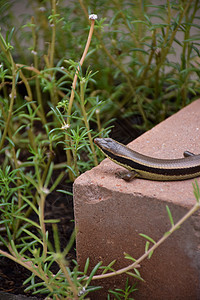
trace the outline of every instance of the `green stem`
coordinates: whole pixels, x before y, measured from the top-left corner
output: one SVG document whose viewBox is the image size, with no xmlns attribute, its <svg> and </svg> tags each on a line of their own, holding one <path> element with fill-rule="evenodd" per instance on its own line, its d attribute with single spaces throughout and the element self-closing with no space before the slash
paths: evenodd
<svg viewBox="0 0 200 300">
<path fill-rule="evenodd" d="M 10 46 L 6 44 L 6 42 L 1 34 L 0 35 L 0 47 L 8 60 L 11 66 L 12 78 L 12 88 L 10 98 L 10 103 L 7 117 L 5 121 L 5 125 L 4 130 L 0 143 L 0 150 L 2 149 L 5 141 L 6 137 L 10 124 L 11 117 L 12 115 L 14 102 L 16 95 L 16 75 L 17 69 L 10 51 L 11 47 Z"/>
<path fill-rule="evenodd" d="M 129 87 L 133 95 L 134 91 L 133 84 L 128 73 L 126 71 L 122 64 L 120 63 L 114 58 L 106 47 L 102 40 L 101 36 L 96 32 L 95 31 L 95 35 L 99 41 L 101 45 L 101 49 L 103 50 L 113 63 L 114 65 L 120 69 L 120 70 L 124 75 L 127 81 Z M 88 19 L 88 15 L 87 10 L 82 0 L 79 0 L 80 5 L 83 10 L 84 13 L 87 19 Z"/>
<path fill-rule="evenodd" d="M 75 170 L 76 177 L 78 177 L 80 173 L 79 170 L 77 162 L 77 151 L 74 140 L 73 139 L 69 140 L 71 141 L 72 150 L 73 158 L 74 172 Z"/>
<path fill-rule="evenodd" d="M 12 68 L 12 87 L 10 103 L 8 113 L 6 120 L 4 129 L 2 137 L 0 143 L 0 150 L 2 149 L 5 141 L 10 124 L 11 117 L 12 115 L 14 102 L 16 94 L 16 73 L 14 65 L 14 61 L 13 63 Z"/>
<path fill-rule="evenodd" d="M 80 70 L 80 68 L 78 65 L 77 71 L 75 73 L 74 80 L 73 80 L 71 93 L 69 103 L 67 114 L 68 115 L 67 124 L 70 124 L 70 119 L 72 108 L 75 93 L 77 78 L 78 78 L 78 74 Z M 91 20 L 91 25 L 87 41 L 83 54 L 79 63 L 80 65 L 81 67 L 83 63 L 87 54 L 89 48 L 93 33 L 94 29 L 95 20 Z"/>
<path fill-rule="evenodd" d="M 86 81 L 82 80 L 80 82 L 80 92 L 81 108 L 85 125 L 85 127 L 86 127 L 89 140 L 91 149 L 93 154 L 94 161 L 94 165 L 97 166 L 98 164 L 98 162 L 95 150 L 94 145 L 91 134 L 89 124 L 87 118 L 87 114 L 85 109 L 84 100 L 84 94 L 85 82 Z"/>
<path fill-rule="evenodd" d="M 22 183 L 21 178 L 20 180 L 21 174 L 18 170 L 17 175 L 17 182 L 18 190 L 17 188 L 18 198 L 17 196 L 18 202 L 18 209 L 20 209 L 21 208 L 23 204 L 22 195 L 20 187 Z M 16 223 L 13 227 L 13 239 L 15 239 L 15 237 L 19 228 L 21 221 L 20 223 L 20 219 L 18 219 L 17 218 Z M 12 147 L 13 158 L 15 167 L 15 169 L 18 169 L 19 167 L 18 161 L 16 155 L 15 149 L 16 148 Z M 10 138 L 12 138 L 11 135 Z"/>
<path fill-rule="evenodd" d="M 156 67 L 154 70 L 147 78 L 148 79 L 152 78 L 157 72 L 163 64 L 168 54 L 173 42 L 177 32 L 181 24 L 183 18 L 186 14 L 192 2 L 192 0 L 189 0 L 185 8 L 180 15 L 178 23 L 176 27 L 172 33 L 170 38 L 168 42 L 166 40 L 166 44 L 163 44 L 163 47 L 161 53 L 161 57 L 160 62 Z"/>
<path fill-rule="evenodd" d="M 79 299 L 77 290 L 76 286 L 71 279 L 71 278 L 70 274 L 69 274 L 64 262 L 63 261 L 62 257 L 61 259 L 57 259 L 56 261 L 60 267 L 60 268 L 63 272 L 70 286 L 73 293 L 73 299 L 75 300 Z"/>
<path fill-rule="evenodd" d="M 77 79 L 78 77 L 78 72 L 80 71 L 80 67 L 78 65 L 78 67 L 73 80 L 70 98 L 67 113 L 67 124 L 70 125 L 70 122 L 72 107 L 74 99 L 75 92 Z M 91 21 L 91 25 L 87 41 L 83 54 L 80 61 L 80 66 L 82 66 L 88 51 L 92 37 L 94 29 L 95 20 L 92 19 Z M 67 146 L 68 146 L 66 152 L 67 158 L 67 162 L 68 166 L 72 167 L 72 162 L 70 146 L 71 143 L 70 138 L 67 134 L 65 137 Z M 69 170 L 69 177 L 72 182 L 75 178 L 73 172 Z"/>
<path fill-rule="evenodd" d="M 43 186 L 46 179 L 49 169 L 50 166 L 54 155 L 53 154 L 50 150 L 50 152 L 48 158 L 48 160 L 45 166 L 44 171 L 42 175 L 42 184 Z"/>
<path fill-rule="evenodd" d="M 32 22 L 33 26 L 30 28 L 32 28 L 33 44 L 33 54 L 34 64 L 34 68 L 38 70 L 39 66 L 38 59 L 37 50 L 37 43 L 38 39 L 37 34 L 35 28 L 36 25 L 34 21 L 34 17 L 32 17 Z M 41 113 L 43 117 L 42 119 L 46 124 L 46 119 L 44 110 L 43 106 L 41 93 L 40 86 L 40 82 L 38 77 L 37 75 L 35 80 L 36 86 L 36 92 L 38 104 L 39 104 Z"/>
<path fill-rule="evenodd" d="M 95 114 L 96 112 L 96 116 L 97 122 L 98 132 L 100 133 L 102 129 L 101 126 L 100 114 L 100 110 L 98 109 L 96 109 Z"/>
<path fill-rule="evenodd" d="M 46 259 L 47 251 L 47 247 L 46 232 L 44 216 L 44 212 L 45 202 L 46 196 L 44 191 L 42 189 L 40 193 L 40 198 L 38 202 L 39 208 L 39 218 L 41 230 L 43 242 L 43 258 Z"/>
<path fill-rule="evenodd" d="M 27 79 L 24 75 L 22 71 L 23 70 L 18 71 L 20 72 L 20 76 L 26 88 L 26 89 L 28 96 L 25 97 L 25 100 L 28 100 L 26 101 L 31 102 L 31 105 L 34 110 L 37 114 L 40 119 L 41 117 L 41 120 L 44 126 L 46 124 L 46 120 L 44 116 L 41 112 L 41 111 L 38 110 L 38 108 L 36 104 L 32 102 L 33 100 L 32 92 L 29 84 Z"/>
<path fill-rule="evenodd" d="M 142 48 L 140 42 L 139 42 L 141 38 L 141 34 L 138 34 L 139 39 L 138 37 L 137 39 L 133 28 L 130 29 L 130 25 L 128 24 L 127 19 L 119 2 L 119 0 L 113 0 L 116 6 L 116 8 L 121 16 L 127 29 L 129 32 L 129 34 L 133 40 L 134 43 L 136 48 Z M 139 61 L 144 64 L 145 64 L 144 55 L 143 57 L 140 51 L 138 54 Z M 141 11 L 141 7 L 140 6 L 137 18 L 140 19 L 144 16 L 143 15 Z M 139 29 L 142 31 L 142 26 L 140 23 Z M 142 35 L 144 35 L 144 32 L 142 32 Z M 139 5 L 136 6 L 139 7 Z"/>
<path fill-rule="evenodd" d="M 183 70 L 188 69 L 190 65 L 190 61 L 191 47 L 190 42 L 184 42 L 183 44 L 182 53 L 181 58 L 182 56 L 182 62 L 181 69 Z M 189 18 L 189 12 L 185 15 L 186 20 L 185 22 L 187 25 L 185 29 L 184 36 L 184 40 L 188 40 L 190 36 L 190 33 L 191 25 L 193 22 L 198 6 L 199 1 L 197 0 L 196 1 L 194 7 L 194 9 L 192 14 Z M 188 83 L 188 79 L 190 75 L 190 72 L 187 72 L 187 74 L 181 76 L 185 76 L 184 81 L 182 85 L 181 90 L 182 106 L 185 106 L 186 104 L 187 99 Z"/>
<path fill-rule="evenodd" d="M 52 68 L 54 64 L 54 58 L 55 48 L 56 32 L 56 21 L 55 17 L 53 17 L 53 21 L 51 25 L 52 27 L 52 35 L 51 39 L 50 56 L 50 68 Z M 56 15 L 56 0 L 52 0 L 52 15 Z"/>
<path fill-rule="evenodd" d="M 155 52 L 156 42 L 156 30 L 154 30 L 152 36 L 152 45 L 150 54 L 148 60 L 146 67 L 145 67 L 143 72 L 140 78 L 136 84 L 138 86 L 142 84 L 143 84 L 143 83 L 145 79 L 145 77 L 147 77 L 148 72 L 151 66 L 151 63 Z"/>
</svg>

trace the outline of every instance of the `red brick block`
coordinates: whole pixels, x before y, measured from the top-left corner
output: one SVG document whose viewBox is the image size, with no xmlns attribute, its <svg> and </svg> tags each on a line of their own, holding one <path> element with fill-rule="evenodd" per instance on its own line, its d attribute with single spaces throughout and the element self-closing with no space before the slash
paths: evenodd
<svg viewBox="0 0 200 300">
<path fill-rule="evenodd" d="M 124 252 L 128 253 L 135 258 L 139 258 L 143 254 L 146 241 L 139 233 L 145 234 L 151 237 L 156 241 L 161 238 L 164 233 L 170 229 L 170 222 L 166 210 L 166 204 L 170 208 L 175 222 L 182 218 L 195 203 L 192 184 L 194 179 L 172 182 L 162 182 L 137 179 L 130 182 L 126 182 L 116 177 L 115 173 L 123 168 L 106 158 L 100 165 L 81 175 L 74 183 L 74 197 L 75 219 L 77 230 L 77 254 L 79 263 L 82 269 L 88 256 L 93 267 L 100 260 L 105 265 L 116 259 L 115 269 L 127 266 L 130 262 L 124 258 Z M 139 270 L 145 282 L 139 282 L 137 286 L 138 290 L 134 295 L 134 299 L 138 300 L 149 299 L 175 300 L 200 299 L 200 213 L 198 212 L 188 220 L 156 250 L 151 259 L 142 262 Z M 129 147 L 141 153 L 159 158 L 181 158 L 185 149 L 195 153 L 200 153 L 200 100 L 197 100 L 174 115 L 130 143 Z M 107 299 L 107 289 L 121 288 L 125 287 L 126 275 L 113 277 L 94 284 L 99 284 L 103 286 L 102 290 L 94 294 L 91 299 Z M 130 282 L 136 282 L 131 277 Z"/>
</svg>

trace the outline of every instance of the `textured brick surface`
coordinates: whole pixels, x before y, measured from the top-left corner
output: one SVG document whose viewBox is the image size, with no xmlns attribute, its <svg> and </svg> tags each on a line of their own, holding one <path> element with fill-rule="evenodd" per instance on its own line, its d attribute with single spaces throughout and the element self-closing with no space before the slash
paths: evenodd
<svg viewBox="0 0 200 300">
<path fill-rule="evenodd" d="M 195 203 L 192 184 L 193 180 L 189 180 L 173 182 L 160 182 L 136 179 L 128 183 L 116 177 L 115 172 L 124 169 L 109 160 L 105 159 L 99 166 L 81 175 L 74 183 L 74 196 L 75 220 L 78 231 L 77 238 L 77 251 L 79 264 L 82 268 L 88 256 L 93 266 L 100 260 L 107 264 L 114 259 L 117 259 L 116 268 L 120 268 L 128 265 L 129 261 L 125 260 L 123 253 L 127 252 L 135 258 L 140 257 L 144 251 L 145 241 L 138 233 L 144 233 L 157 240 L 169 229 L 170 225 L 166 211 L 166 204 L 170 207 L 174 220 L 178 221 Z M 137 284 L 138 290 L 135 294 L 135 299 L 181 299 L 200 299 L 200 213 L 193 216 L 162 245 L 158 249 L 150 260 L 146 260 L 141 263 L 140 272 L 146 282 Z M 197 100 L 140 137 L 129 144 L 129 147 L 141 153 L 160 158 L 177 158 L 182 157 L 183 151 L 188 150 L 195 153 L 200 153 L 200 100 Z M 106 299 L 106 292 L 108 288 L 124 287 L 126 276 L 120 276 L 98 283 L 104 287 L 103 291 L 94 294 L 91 299 Z"/>
</svg>

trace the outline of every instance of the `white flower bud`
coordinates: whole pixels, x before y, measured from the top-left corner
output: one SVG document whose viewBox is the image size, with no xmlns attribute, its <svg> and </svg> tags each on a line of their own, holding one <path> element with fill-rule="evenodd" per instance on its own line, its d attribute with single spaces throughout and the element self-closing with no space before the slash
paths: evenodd
<svg viewBox="0 0 200 300">
<path fill-rule="evenodd" d="M 89 19 L 95 20 L 99 17 L 95 14 L 90 14 L 89 17 Z"/>
</svg>

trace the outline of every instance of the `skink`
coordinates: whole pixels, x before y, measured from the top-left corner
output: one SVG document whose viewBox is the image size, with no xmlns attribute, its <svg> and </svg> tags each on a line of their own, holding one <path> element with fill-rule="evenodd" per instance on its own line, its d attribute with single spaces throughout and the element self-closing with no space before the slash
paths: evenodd
<svg viewBox="0 0 200 300">
<path fill-rule="evenodd" d="M 132 150 L 126 146 L 110 138 L 95 138 L 94 142 L 109 159 L 129 170 L 132 174 L 132 176 L 124 177 L 125 180 L 129 180 L 135 177 L 137 177 L 151 180 L 166 181 L 183 180 L 200 176 L 200 155 L 196 155 L 188 151 L 184 151 L 184 158 L 174 159 L 160 159 L 151 157 L 144 155 Z"/>
</svg>

